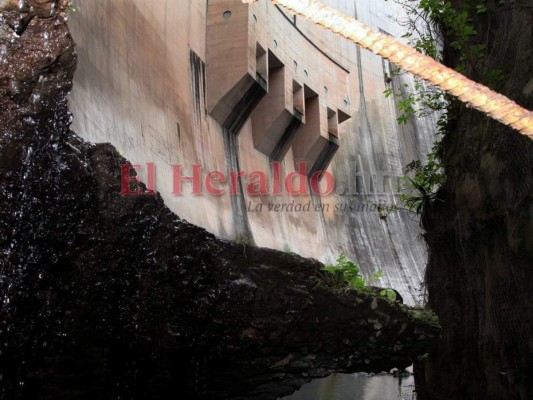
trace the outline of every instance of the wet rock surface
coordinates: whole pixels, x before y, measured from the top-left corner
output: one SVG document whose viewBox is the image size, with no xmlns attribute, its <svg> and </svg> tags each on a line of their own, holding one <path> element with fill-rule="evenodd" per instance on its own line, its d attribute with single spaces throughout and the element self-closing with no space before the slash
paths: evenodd
<svg viewBox="0 0 533 400">
<path fill-rule="evenodd" d="M 109 143 L 96 145 L 84 142 L 68 129 L 71 121 L 66 98 L 71 88 L 76 61 L 73 42 L 65 20 L 66 1 L 0 1 L 0 399 L 160 399 L 171 398 L 206 399 L 272 399 L 290 392 L 312 378 L 338 371 L 379 371 L 408 366 L 416 356 L 425 353 L 440 330 L 397 303 L 355 292 L 335 293 L 323 285 L 317 275 L 321 263 L 280 252 L 223 241 L 169 212 L 158 195 L 120 196 L 121 165 L 126 162 Z"/>
</svg>

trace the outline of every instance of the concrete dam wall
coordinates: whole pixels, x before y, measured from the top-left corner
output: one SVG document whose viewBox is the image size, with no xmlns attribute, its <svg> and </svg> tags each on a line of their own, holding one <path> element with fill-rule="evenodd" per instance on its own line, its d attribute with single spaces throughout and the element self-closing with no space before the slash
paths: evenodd
<svg viewBox="0 0 533 400">
<path fill-rule="evenodd" d="M 383 90 L 413 80 L 408 76 L 396 76 L 390 81 L 390 63 L 263 0 L 248 6 L 239 0 L 87 1 L 78 2 L 69 22 L 76 42 L 79 61 L 70 101 L 74 119 L 73 129 L 92 142 L 111 142 L 137 168 L 142 181 L 149 180 L 147 163 L 153 163 L 154 189 L 160 192 L 169 208 L 181 217 L 221 237 L 292 252 L 331 263 L 342 253 L 359 263 L 366 276 L 380 270 L 384 273 L 380 286 L 396 287 L 408 304 L 418 302 L 427 256 L 416 216 L 402 210 L 379 216 L 377 204 L 401 206 L 398 196 L 399 179 L 404 173 L 405 165 L 414 159 L 423 159 L 432 146 L 435 116 L 397 125 L 398 111 L 393 99 L 384 97 Z M 395 21 L 403 11 L 385 0 L 360 1 L 327 1 L 330 5 L 398 38 L 404 33 Z M 315 192 L 328 192 L 330 182 L 327 175 L 318 180 L 317 171 L 325 171 L 335 178 L 335 188 L 327 196 L 309 192 L 295 196 L 283 184 L 287 176 L 295 188 L 315 176 Z M 175 177 L 194 177 L 196 164 L 201 194 L 195 194 L 194 182 L 184 179 L 177 186 Z M 279 194 L 275 189 L 276 182 L 280 182 Z"/>
</svg>

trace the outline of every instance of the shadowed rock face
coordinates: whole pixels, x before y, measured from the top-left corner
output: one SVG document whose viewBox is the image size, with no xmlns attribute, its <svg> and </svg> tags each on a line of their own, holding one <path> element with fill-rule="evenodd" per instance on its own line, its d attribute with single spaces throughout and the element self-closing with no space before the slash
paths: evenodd
<svg viewBox="0 0 533 400">
<path fill-rule="evenodd" d="M 335 293 L 322 284 L 316 273 L 322 264 L 293 255 L 223 241 L 177 217 L 166 208 L 159 196 L 145 195 L 124 197 L 119 194 L 121 165 L 127 162 L 108 144 L 94 145 L 83 141 L 68 129 L 71 121 L 66 98 L 71 87 L 76 58 L 64 14 L 66 2 L 22 2 L 20 9 L 5 1 L 0 4 L 0 346 L 0 397 L 7 399 L 159 399 L 182 396 L 192 399 L 271 399 L 294 390 L 312 377 L 323 376 L 333 371 L 376 371 L 408 366 L 417 355 L 425 353 L 439 329 L 413 316 L 406 307 L 356 292 Z"/>
<path fill-rule="evenodd" d="M 533 278 L 533 141 L 475 111 L 463 107 L 459 110 L 455 125 L 443 142 L 443 158 L 448 180 L 438 194 L 441 200 L 428 209 L 424 219 L 430 255 L 426 278 L 430 305 L 439 316 L 443 329 L 439 345 L 430 354 L 426 367 L 427 399 L 533 399 L 533 317 L 532 298 Z M 476 80 L 480 80 L 485 72 L 497 69 L 504 71 L 505 80 L 498 90 L 529 109 L 533 109 L 533 98 L 526 85 L 533 74 L 531 9 L 524 4 L 500 3 L 490 5 L 489 12 L 475 18 L 475 28 L 479 35 L 475 40 L 487 38 L 487 50 L 481 69 L 467 71 Z M 448 44 L 446 48 L 446 62 L 454 66 L 458 57 Z M 471 3 L 456 0 L 455 7 L 465 7 Z"/>
</svg>

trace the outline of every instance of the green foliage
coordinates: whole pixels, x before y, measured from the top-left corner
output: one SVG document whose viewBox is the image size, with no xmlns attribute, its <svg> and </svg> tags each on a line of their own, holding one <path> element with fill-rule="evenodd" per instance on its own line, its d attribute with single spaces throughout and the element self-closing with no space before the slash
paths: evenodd
<svg viewBox="0 0 533 400">
<path fill-rule="evenodd" d="M 434 16 L 441 11 L 436 9 L 442 0 L 423 0 L 416 2 L 409 0 L 394 0 L 404 8 L 407 18 L 402 20 L 395 20 L 401 25 L 405 27 L 407 31 L 403 36 L 416 50 L 441 62 L 441 54 L 439 50 L 442 46 L 441 27 L 434 21 Z M 443 111 L 447 105 L 445 95 L 440 89 L 431 87 L 416 77 L 413 87 L 405 83 L 401 89 L 395 91 L 391 88 L 387 88 L 384 92 L 385 97 L 394 97 L 400 114 L 396 121 L 400 124 L 406 124 L 412 117 L 424 117 L 436 111 Z M 398 69 L 394 69 L 391 74 L 398 75 L 405 73 Z"/>
<path fill-rule="evenodd" d="M 419 79 L 415 78 L 415 85 L 411 88 L 408 84 L 404 84 L 404 90 L 394 92 L 393 88 L 389 88 L 384 91 L 385 97 L 396 97 L 396 107 L 401 113 L 397 120 L 398 124 L 406 124 L 412 116 L 421 117 L 425 117 L 437 111 L 441 111 L 445 109 L 447 105 L 447 101 L 444 92 L 438 89 L 432 88 Z"/>
<path fill-rule="evenodd" d="M 76 12 L 75 3 L 74 5 L 74 0 L 70 0 L 67 6 L 67 11 L 70 12 Z"/>
<path fill-rule="evenodd" d="M 380 270 L 371 275 L 370 279 L 368 280 L 367 285 L 374 285 L 378 283 L 381 279 L 383 276 L 383 272 Z"/>
<path fill-rule="evenodd" d="M 390 289 L 384 289 L 380 291 L 380 295 L 383 297 L 384 297 L 393 302 L 396 301 L 397 297 L 396 293 L 394 290 Z"/>
<path fill-rule="evenodd" d="M 483 70 L 483 60 L 487 52 L 486 38 L 477 37 L 476 23 L 484 18 L 496 4 L 473 0 L 464 2 L 456 3 L 451 0 L 394 0 L 404 8 L 407 16 L 404 20 L 397 20 L 407 31 L 404 36 L 415 49 L 437 60 L 442 61 L 441 49 L 445 46 L 444 39 L 454 55 L 455 69 L 463 73 L 467 72 L 478 76 L 478 80 L 494 89 L 498 89 L 505 80 L 505 72 L 501 69 Z M 414 86 L 404 85 L 401 91 L 386 88 L 384 96 L 396 98 L 399 113 L 398 124 L 405 124 L 413 117 L 423 117 L 435 112 L 441 113 L 436 129 L 438 135 L 447 132 L 455 107 L 453 99 L 438 89 L 428 88 L 425 83 L 415 78 Z M 401 196 L 404 205 L 411 211 L 421 214 L 426 206 L 435 201 L 437 189 L 444 183 L 445 175 L 439 159 L 440 151 L 440 141 L 438 140 L 434 149 L 428 156 L 427 164 L 415 160 L 407 166 L 408 175 L 404 179 L 404 185 L 408 192 Z M 395 74 L 402 73 L 396 69 Z"/>
<path fill-rule="evenodd" d="M 441 327 L 438 316 L 434 312 L 428 308 L 412 308 L 410 307 L 406 309 L 409 313 L 413 319 L 417 320 L 425 324 L 440 328 Z"/>
<path fill-rule="evenodd" d="M 476 59 L 479 53 L 470 48 L 470 41 L 471 37 L 477 34 L 472 22 L 470 10 L 466 9 L 460 9 L 453 7 L 451 0 L 420 0 L 419 5 L 420 13 L 425 16 L 425 21 L 428 25 L 437 27 L 450 41 L 450 46 L 464 55 L 467 62 L 470 58 Z M 486 8 L 477 6 L 474 10 L 474 14 L 481 14 L 486 11 Z M 442 38 L 439 33 L 440 43 L 442 45 Z"/>
<path fill-rule="evenodd" d="M 407 209 L 420 215 L 426 207 L 433 202 L 438 200 L 436 192 L 446 179 L 446 174 L 440 158 L 441 151 L 441 141 L 440 139 L 435 142 L 431 152 L 428 154 L 426 163 L 423 163 L 419 160 L 414 160 L 406 166 L 406 172 L 408 175 L 404 176 L 403 181 L 404 193 L 400 195 L 400 199 Z M 447 131 L 455 116 L 454 108 L 457 103 L 455 100 L 449 100 L 450 108 L 443 113 L 437 122 L 437 135 L 444 135 Z"/>
<path fill-rule="evenodd" d="M 373 293 L 372 286 L 378 283 L 383 276 L 383 272 L 379 271 L 375 273 L 366 281 L 362 275 L 361 276 L 360 267 L 355 263 L 347 259 L 345 254 L 341 254 L 337 259 L 336 265 L 327 265 L 322 269 L 327 272 L 329 278 L 328 283 L 332 286 L 336 288 L 350 287 L 360 292 Z M 381 296 L 386 298 L 391 301 L 396 301 L 396 293 L 391 289 L 383 289 L 380 293 Z"/>
<path fill-rule="evenodd" d="M 465 68 L 466 64 L 483 56 L 486 50 L 486 46 L 482 44 L 471 44 L 471 39 L 476 33 L 468 10 L 459 10 L 453 7 L 450 0 L 394 0 L 402 5 L 407 15 L 407 19 L 399 22 L 408 29 L 404 37 L 419 51 L 441 62 L 442 56 L 440 50 L 443 46 L 443 33 L 450 41 L 450 46 L 460 54 L 460 64 L 457 69 Z M 411 117 L 424 117 L 436 112 L 441 114 L 436 127 L 436 134 L 445 134 L 450 119 L 449 112 L 451 102 L 450 97 L 440 90 L 429 87 L 419 79 L 415 78 L 414 86 L 404 85 L 402 92 L 395 93 L 393 89 L 389 88 L 384 93 L 387 98 L 393 96 L 397 98 L 397 108 L 401 113 L 397 120 L 399 124 L 406 124 Z M 404 177 L 404 187 L 407 191 L 399 197 L 409 211 L 421 214 L 427 205 L 437 200 L 436 192 L 445 180 L 445 175 L 439 158 L 440 150 L 440 141 L 438 140 L 428 158 L 426 163 L 416 160 L 407 165 L 406 171 L 409 175 Z M 500 74 L 495 72 L 488 78 L 494 81 L 499 79 Z M 487 9 L 483 7 L 476 7 L 476 14 L 483 14 Z"/>
<path fill-rule="evenodd" d="M 434 151 L 428 155 L 427 163 L 423 164 L 420 160 L 416 160 L 407 165 L 407 173 L 414 173 L 413 177 L 405 176 L 404 181 L 405 185 L 409 192 L 401 195 L 400 198 L 408 210 L 421 214 L 426 206 L 437 199 L 436 193 L 438 188 L 444 183 L 445 179 L 444 171 L 440 162 Z"/>
<path fill-rule="evenodd" d="M 347 259 L 345 254 L 342 254 L 338 257 L 336 265 L 328 265 L 324 266 L 323 270 L 327 272 L 332 274 L 336 279 L 339 285 L 346 284 L 353 288 L 357 290 L 364 291 L 367 285 L 362 275 L 361 275 L 359 266 L 355 263 Z"/>
<path fill-rule="evenodd" d="M 359 291 L 367 292 L 371 291 L 370 285 L 377 283 L 384 274 L 380 271 L 379 271 L 372 275 L 368 281 L 365 280 L 360 271 L 360 267 L 355 263 L 347 259 L 345 254 L 341 254 L 337 259 L 336 265 L 328 265 L 324 266 L 323 270 L 329 273 L 334 279 L 334 286 L 338 288 L 346 285 Z"/>
<path fill-rule="evenodd" d="M 478 15 L 485 14 L 487 11 L 487 9 L 485 5 L 476 5 L 476 14 L 480 14 Z"/>
<path fill-rule="evenodd" d="M 496 69 L 482 72 L 481 62 L 486 54 L 487 46 L 477 38 L 477 32 L 474 26 L 476 19 L 483 18 L 488 11 L 488 6 L 477 1 L 467 1 L 459 7 L 452 5 L 452 0 L 394 0 L 404 8 L 407 18 L 396 21 L 406 28 L 407 32 L 403 35 L 416 50 L 442 62 L 442 51 L 445 36 L 448 46 L 457 53 L 457 64 L 454 69 L 465 74 L 468 67 L 479 72 L 479 80 L 495 90 L 504 81 L 505 76 L 502 70 Z M 386 97 L 394 96 L 397 100 L 397 108 L 401 113 L 397 120 L 399 124 L 405 124 L 413 117 L 423 117 L 436 111 L 441 112 L 447 109 L 449 105 L 446 95 L 439 89 L 429 87 L 416 78 L 413 88 L 406 84 L 403 90 L 395 92 L 390 88 L 386 89 L 384 93 Z M 394 74 L 402 73 L 397 70 Z"/>
</svg>

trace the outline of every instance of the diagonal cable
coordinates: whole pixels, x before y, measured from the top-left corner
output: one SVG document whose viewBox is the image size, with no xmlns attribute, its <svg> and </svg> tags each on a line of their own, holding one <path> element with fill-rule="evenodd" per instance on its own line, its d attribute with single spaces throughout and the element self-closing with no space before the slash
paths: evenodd
<svg viewBox="0 0 533 400">
<path fill-rule="evenodd" d="M 382 57 L 387 59 L 403 69 L 425 80 L 433 85 L 454 96 L 467 105 L 478 110 L 508 126 L 533 139 L 533 112 L 522 107 L 506 97 L 486 87 L 467 78 L 458 72 L 441 64 L 430 57 L 418 52 L 409 46 L 390 36 L 375 30 L 365 24 L 347 16 L 317 0 L 272 0 L 272 2 L 323 27 L 344 37 Z M 252 3 L 257 0 L 243 0 L 244 3 Z"/>
</svg>

